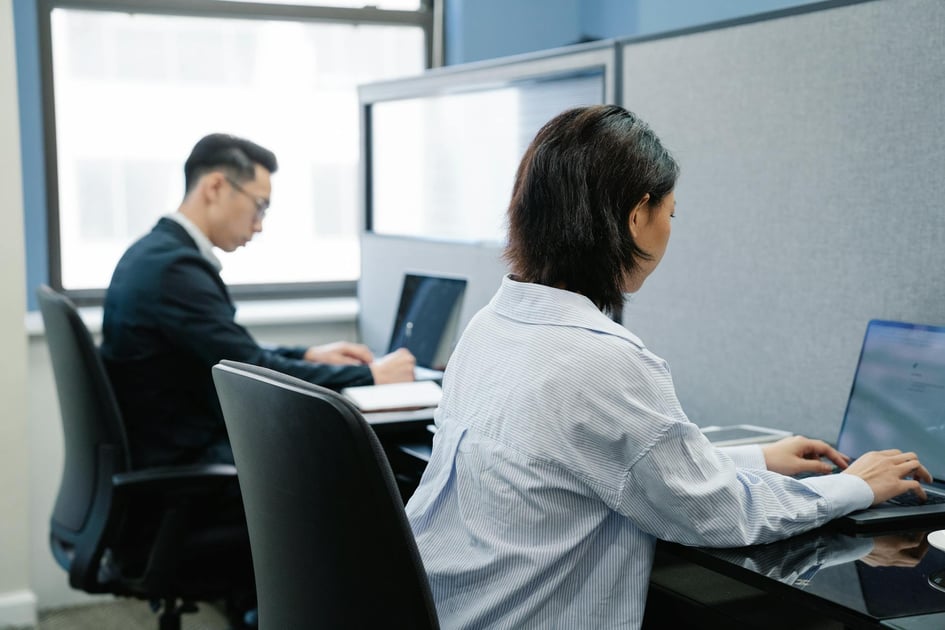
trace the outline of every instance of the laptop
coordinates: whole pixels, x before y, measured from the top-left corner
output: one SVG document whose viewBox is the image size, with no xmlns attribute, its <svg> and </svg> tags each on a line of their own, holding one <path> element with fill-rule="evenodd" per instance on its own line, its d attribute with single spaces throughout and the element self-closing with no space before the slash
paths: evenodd
<svg viewBox="0 0 945 630">
<path fill-rule="evenodd" d="M 930 499 L 925 504 L 903 505 L 917 499 L 911 493 L 871 508 L 850 514 L 837 520 L 836 527 L 850 532 L 889 531 L 928 525 L 945 525 L 945 327 L 930 326 L 888 321 L 872 320 L 868 324 L 837 444 L 837 449 L 855 459 L 869 451 L 893 448 L 915 452 L 934 478 L 933 484 L 923 484 Z"/>
<path fill-rule="evenodd" d="M 435 276 L 407 272 L 404 277 L 399 303 L 387 352 L 392 352 L 400 348 L 407 348 L 416 357 L 415 380 L 441 380 L 445 367 L 456 341 L 458 331 L 460 310 L 467 282 L 464 278 Z"/>
</svg>

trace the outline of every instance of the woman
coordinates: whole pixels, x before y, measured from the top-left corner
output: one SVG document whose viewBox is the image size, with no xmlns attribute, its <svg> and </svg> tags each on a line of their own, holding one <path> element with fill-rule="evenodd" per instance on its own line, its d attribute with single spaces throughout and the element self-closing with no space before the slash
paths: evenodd
<svg viewBox="0 0 945 630">
<path fill-rule="evenodd" d="M 506 255 L 512 270 L 491 302 L 471 321 L 448 365 L 431 463 L 407 508 L 444 627 L 571 628 L 640 627 L 656 538 L 703 546 L 738 546 L 783 538 L 820 525 L 830 519 L 919 486 L 905 476 L 928 477 L 914 454 L 895 451 L 868 454 L 847 468 L 848 459 L 823 442 L 796 437 L 765 447 L 714 448 L 681 410 L 666 363 L 648 350 L 641 340 L 604 314 L 622 309 L 623 293 L 637 291 L 662 259 L 670 234 L 678 166 L 647 125 L 618 106 L 597 106 L 567 110 L 542 127 L 519 166 L 508 214 L 509 240 Z M 783 475 L 830 469 L 821 456 L 849 472 L 799 481 Z"/>
</svg>

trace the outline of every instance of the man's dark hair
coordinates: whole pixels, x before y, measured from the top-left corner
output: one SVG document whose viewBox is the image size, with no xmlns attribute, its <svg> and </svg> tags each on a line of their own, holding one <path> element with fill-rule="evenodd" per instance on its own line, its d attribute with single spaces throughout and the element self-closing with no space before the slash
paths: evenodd
<svg viewBox="0 0 945 630">
<path fill-rule="evenodd" d="M 271 173 L 275 173 L 278 167 L 276 157 L 271 151 L 248 140 L 226 134 L 216 133 L 205 136 L 196 143 L 184 165 L 185 181 L 185 195 L 191 191 L 202 176 L 209 172 L 222 170 L 237 182 L 249 181 L 255 179 L 255 164 L 259 164 Z"/>
<path fill-rule="evenodd" d="M 508 212 L 508 244 L 504 255 L 518 279 L 574 291 L 587 297 L 603 311 L 618 312 L 623 304 L 623 289 L 626 276 L 634 270 L 639 260 L 651 257 L 638 247 L 629 231 L 629 214 L 648 192 L 650 209 L 655 208 L 674 189 L 679 171 L 678 165 L 647 124 L 623 108 L 611 104 L 571 109 L 560 114 L 543 126 L 527 149 L 518 169 Z"/>
</svg>

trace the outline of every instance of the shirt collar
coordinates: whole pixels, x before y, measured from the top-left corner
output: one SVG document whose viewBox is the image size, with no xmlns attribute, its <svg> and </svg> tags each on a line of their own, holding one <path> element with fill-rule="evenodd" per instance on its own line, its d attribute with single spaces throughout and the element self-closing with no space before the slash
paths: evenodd
<svg viewBox="0 0 945 630">
<path fill-rule="evenodd" d="M 220 261 L 213 251 L 213 245 L 207 236 L 188 218 L 179 211 L 169 215 L 168 218 L 180 224 L 187 232 L 195 242 L 201 255 L 219 272 L 223 269 Z"/>
<path fill-rule="evenodd" d="M 574 292 L 539 284 L 516 281 L 508 274 L 503 279 L 501 287 L 490 303 L 492 308 L 500 315 L 526 323 L 577 327 L 626 339 L 641 349 L 645 347 L 642 341 L 632 333 L 609 318 L 586 297 Z"/>
</svg>

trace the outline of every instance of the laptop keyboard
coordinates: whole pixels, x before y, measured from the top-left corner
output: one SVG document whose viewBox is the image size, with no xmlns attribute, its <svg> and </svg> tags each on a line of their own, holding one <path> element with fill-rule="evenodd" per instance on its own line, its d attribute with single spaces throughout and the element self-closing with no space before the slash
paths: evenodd
<svg viewBox="0 0 945 630">
<path fill-rule="evenodd" d="M 909 506 L 932 505 L 945 503 L 945 496 L 935 494 L 931 493 L 927 493 L 927 501 L 921 501 L 917 495 L 910 491 L 889 499 L 889 503 L 899 506 Z"/>
</svg>

